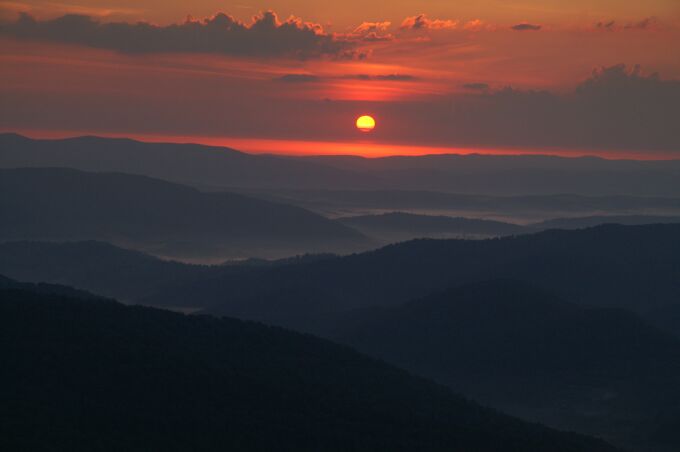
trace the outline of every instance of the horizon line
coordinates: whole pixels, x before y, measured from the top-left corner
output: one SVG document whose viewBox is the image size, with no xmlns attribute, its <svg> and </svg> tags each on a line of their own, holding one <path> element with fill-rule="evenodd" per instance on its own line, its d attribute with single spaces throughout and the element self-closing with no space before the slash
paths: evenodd
<svg viewBox="0 0 680 452">
<path fill-rule="evenodd" d="M 0 129 L 0 134 L 13 134 L 35 140 L 61 140 L 82 138 L 125 139 L 145 143 L 170 144 L 190 144 L 223 149 L 253 155 L 300 158 L 349 157 L 371 159 L 402 157 L 467 156 L 526 157 L 530 156 L 572 159 L 581 159 L 590 158 L 614 161 L 680 161 L 680 154 L 673 151 L 596 150 L 506 147 L 508 148 L 469 147 L 399 144 L 372 142 L 364 140 L 355 142 L 238 137 L 133 133 L 89 131 L 55 130 Z M 324 147 L 326 152 L 316 152 L 304 149 Z M 356 148 L 355 152 L 346 152 L 350 148 Z"/>
</svg>

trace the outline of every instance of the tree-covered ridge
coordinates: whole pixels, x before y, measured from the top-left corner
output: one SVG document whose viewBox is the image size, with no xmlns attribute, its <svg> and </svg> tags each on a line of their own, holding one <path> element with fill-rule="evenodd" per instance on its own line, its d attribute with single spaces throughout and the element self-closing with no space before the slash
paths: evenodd
<svg viewBox="0 0 680 452">
<path fill-rule="evenodd" d="M 106 450 L 372 451 L 522 451 L 579 452 L 615 450 L 603 442 L 578 435 L 559 432 L 510 418 L 453 395 L 446 389 L 359 354 L 350 349 L 323 340 L 249 322 L 184 315 L 142 307 L 127 307 L 110 300 L 92 300 L 11 287 L 0 290 L 0 348 L 3 358 L 0 412 L 0 441 L 4 450 Z"/>
</svg>

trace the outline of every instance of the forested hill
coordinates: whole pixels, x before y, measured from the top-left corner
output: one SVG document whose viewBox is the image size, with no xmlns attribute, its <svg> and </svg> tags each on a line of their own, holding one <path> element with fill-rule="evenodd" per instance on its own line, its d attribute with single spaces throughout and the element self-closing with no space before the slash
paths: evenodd
<svg viewBox="0 0 680 452">
<path fill-rule="evenodd" d="M 188 316 L 142 307 L 127 307 L 112 301 L 75 298 L 58 294 L 41 293 L 23 288 L 0 289 L 0 351 L 3 357 L 0 412 L 0 446 L 3 450 L 62 451 L 187 451 L 237 450 L 242 451 L 465 451 L 488 452 L 602 452 L 615 450 L 601 441 L 573 434 L 562 433 L 502 415 L 454 395 L 444 388 L 330 342 L 258 324 L 226 319 Z"/>
</svg>

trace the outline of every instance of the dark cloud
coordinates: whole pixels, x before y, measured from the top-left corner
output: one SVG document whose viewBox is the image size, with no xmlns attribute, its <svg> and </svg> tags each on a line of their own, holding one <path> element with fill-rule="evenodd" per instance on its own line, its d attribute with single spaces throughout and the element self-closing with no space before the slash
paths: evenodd
<svg viewBox="0 0 680 452">
<path fill-rule="evenodd" d="M 379 75 L 357 74 L 349 75 L 342 78 L 362 80 L 371 81 L 399 81 L 406 82 L 415 81 L 419 79 L 415 76 L 404 74 L 391 74 Z"/>
<path fill-rule="evenodd" d="M 653 17 L 649 17 L 644 19 L 637 22 L 632 22 L 627 24 L 622 28 L 627 29 L 645 30 L 655 28 L 657 24 L 657 19 Z"/>
<path fill-rule="evenodd" d="M 484 91 L 489 89 L 490 87 L 488 84 L 484 83 L 467 83 L 462 85 L 462 87 L 469 90 L 478 91 Z"/>
<path fill-rule="evenodd" d="M 541 29 L 543 27 L 540 25 L 533 24 L 527 23 L 521 23 L 515 25 L 511 27 L 512 30 L 519 31 L 537 31 Z"/>
<path fill-rule="evenodd" d="M 599 21 L 601 22 L 596 23 L 596 28 L 603 30 L 610 31 L 614 30 L 616 26 L 616 22 L 612 20 L 612 21 L 605 22 Z"/>
<path fill-rule="evenodd" d="M 424 14 L 419 14 L 419 15 L 408 17 L 403 21 L 400 27 L 403 30 L 433 30 L 454 29 L 458 26 L 458 21 L 452 20 L 430 19 Z"/>
<path fill-rule="evenodd" d="M 0 35 L 11 36 L 15 38 L 77 44 L 98 48 L 110 49 L 131 54 L 160 52 L 211 53 L 241 56 L 313 58 L 328 56 L 339 58 L 360 57 L 353 49 L 354 44 L 324 32 L 320 25 L 304 22 L 294 17 L 282 22 L 273 11 L 267 11 L 255 17 L 250 24 L 239 21 L 228 15 L 221 13 L 201 21 L 189 20 L 181 24 L 158 26 L 143 22 L 133 23 L 104 23 L 84 15 L 67 15 L 51 20 L 39 21 L 24 12 L 16 22 L 0 24 Z"/>
<path fill-rule="evenodd" d="M 621 24 L 618 23 L 613 20 L 609 21 L 600 21 L 595 24 L 596 29 L 604 31 L 616 31 L 639 30 L 654 30 L 659 29 L 659 23 L 655 17 L 649 17 L 638 21 Z"/>
<path fill-rule="evenodd" d="M 441 140 L 463 140 L 470 145 L 482 143 L 492 146 L 513 146 L 627 150 L 665 150 L 680 151 L 680 135 L 677 122 L 680 117 L 680 80 L 663 80 L 658 74 L 644 75 L 639 66 L 627 68 L 624 64 L 597 69 L 570 94 L 558 94 L 547 91 L 528 91 L 508 88 L 455 99 L 448 114 L 449 131 L 441 136 Z"/>
<path fill-rule="evenodd" d="M 414 76 L 402 74 L 390 74 L 386 75 L 379 75 L 372 77 L 377 80 L 396 81 L 413 81 L 418 80 L 418 78 Z"/>
<path fill-rule="evenodd" d="M 420 80 L 417 77 L 405 74 L 380 74 L 376 75 L 362 74 L 351 74 L 340 76 L 332 76 L 324 77 L 308 74 L 287 74 L 275 79 L 277 81 L 293 83 L 313 83 L 325 80 L 344 79 L 366 81 L 385 81 L 408 82 Z"/>
<path fill-rule="evenodd" d="M 320 77 L 308 74 L 287 74 L 282 76 L 275 79 L 277 81 L 289 83 L 310 83 L 322 81 Z"/>
</svg>

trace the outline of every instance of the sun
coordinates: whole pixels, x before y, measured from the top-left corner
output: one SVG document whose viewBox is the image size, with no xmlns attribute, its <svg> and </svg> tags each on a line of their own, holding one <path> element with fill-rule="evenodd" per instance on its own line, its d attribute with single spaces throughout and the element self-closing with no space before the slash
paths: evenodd
<svg viewBox="0 0 680 452">
<path fill-rule="evenodd" d="M 366 115 L 364 115 L 359 117 L 356 121 L 356 126 L 360 131 L 365 133 L 370 132 L 375 128 L 376 123 L 373 117 Z"/>
</svg>

